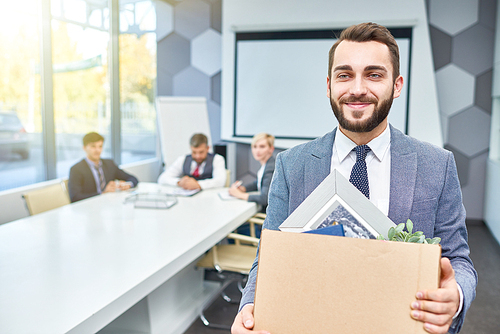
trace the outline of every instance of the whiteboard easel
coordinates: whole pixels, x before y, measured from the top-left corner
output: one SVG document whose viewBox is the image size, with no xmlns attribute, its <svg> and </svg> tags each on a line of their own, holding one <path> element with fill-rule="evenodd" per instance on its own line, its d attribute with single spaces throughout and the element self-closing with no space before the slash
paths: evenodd
<svg viewBox="0 0 500 334">
<path fill-rule="evenodd" d="M 208 145 L 211 146 L 211 137 L 206 98 L 202 97 L 180 97 L 162 96 L 156 98 L 156 103 L 158 127 L 160 138 L 161 151 L 165 165 L 169 167 L 177 157 L 191 153 L 190 148 L 189 141 L 194 133 L 202 133 L 206 135 L 208 139 Z"/>
</svg>

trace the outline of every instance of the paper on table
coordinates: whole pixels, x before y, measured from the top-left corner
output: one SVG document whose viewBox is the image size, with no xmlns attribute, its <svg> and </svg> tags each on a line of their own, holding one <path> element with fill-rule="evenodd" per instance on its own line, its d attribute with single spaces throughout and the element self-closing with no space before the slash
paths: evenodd
<svg viewBox="0 0 500 334">
<path fill-rule="evenodd" d="M 218 193 L 219 197 L 223 200 L 236 200 L 239 199 L 235 197 L 229 194 L 230 193 L 226 190 L 225 190 Z"/>
<path fill-rule="evenodd" d="M 187 190 L 180 187 L 164 187 L 163 189 L 162 187 L 162 192 L 170 195 L 181 196 L 191 196 L 201 191 L 201 189 Z"/>
</svg>

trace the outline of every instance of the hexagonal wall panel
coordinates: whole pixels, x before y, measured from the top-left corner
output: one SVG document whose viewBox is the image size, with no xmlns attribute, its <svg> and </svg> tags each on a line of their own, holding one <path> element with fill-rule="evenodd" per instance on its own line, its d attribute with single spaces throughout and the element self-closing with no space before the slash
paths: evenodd
<svg viewBox="0 0 500 334">
<path fill-rule="evenodd" d="M 212 143 L 216 143 L 220 141 L 221 127 L 221 109 L 220 105 L 217 104 L 212 101 L 208 100 L 210 101 L 207 101 L 207 107 L 209 118 L 210 127 L 212 138 Z"/>
<path fill-rule="evenodd" d="M 159 69 L 163 69 L 172 74 L 176 74 L 189 66 L 190 60 L 190 42 L 176 33 L 172 33 L 157 44 L 157 55 L 158 63 L 157 65 Z"/>
<path fill-rule="evenodd" d="M 477 77 L 476 78 L 475 101 L 475 105 L 481 108 L 489 114 L 491 114 L 492 104 L 492 82 L 493 72 L 494 71 L 490 70 Z"/>
<path fill-rule="evenodd" d="M 450 116 L 472 105 L 474 100 L 474 77 L 458 67 L 452 64 L 450 64 L 436 72 L 436 83 L 437 87 L 440 112 Z"/>
<path fill-rule="evenodd" d="M 433 53 L 434 69 L 437 70 L 451 62 L 451 46 L 452 40 L 451 36 L 440 30 L 430 26 L 429 31 L 431 36 L 431 40 Z"/>
<path fill-rule="evenodd" d="M 497 0 L 481 0 L 480 2 L 479 13 L 479 22 L 489 28 L 493 30 L 495 30 L 496 17 L 497 9 Z"/>
<path fill-rule="evenodd" d="M 173 80 L 172 76 L 169 72 L 164 69 L 160 68 L 158 68 L 157 73 L 158 71 L 157 80 L 157 95 L 160 96 L 171 96 L 173 91 Z"/>
<path fill-rule="evenodd" d="M 443 143 L 447 143 L 448 133 L 448 116 L 442 113 L 440 113 L 441 128 L 442 130 Z"/>
<path fill-rule="evenodd" d="M 462 31 L 476 23 L 478 19 L 479 7 L 479 0 L 456 0 L 452 1 L 434 0 L 429 0 L 430 14 L 429 22 L 436 27 L 446 32 L 452 36 Z"/>
<path fill-rule="evenodd" d="M 452 57 L 453 63 L 475 75 L 485 72 L 487 70 L 492 68 L 493 62 L 493 52 L 487 52 L 484 50 L 489 50 L 494 43 L 494 32 L 480 25 L 477 25 L 464 31 L 453 38 Z"/>
<path fill-rule="evenodd" d="M 219 72 L 211 78 L 211 99 L 215 102 L 220 105 L 221 103 L 221 72 Z"/>
<path fill-rule="evenodd" d="M 473 107 L 449 118 L 448 143 L 456 148 L 468 157 L 472 157 L 488 149 L 489 145 L 490 123 L 492 117 L 477 107 Z"/>
<path fill-rule="evenodd" d="M 484 207 L 485 185 L 485 177 L 488 158 L 488 151 L 475 157 L 469 161 L 469 169 L 470 169 L 468 181 L 466 186 L 462 187 L 463 201 L 467 214 L 467 218 L 472 219 L 482 219 Z"/>
<path fill-rule="evenodd" d="M 212 29 L 209 29 L 204 32 L 192 40 L 191 45 L 191 65 L 200 70 L 209 76 L 212 76 L 221 70 L 221 34 Z"/>
<path fill-rule="evenodd" d="M 174 76 L 173 81 L 173 96 L 201 96 L 206 97 L 208 101 L 210 98 L 210 78 L 203 73 L 193 67 L 189 67 Z"/>
<path fill-rule="evenodd" d="M 173 24 L 174 22 L 173 9 L 172 5 L 162 1 L 156 1 L 156 19 L 157 23 L 156 32 L 156 37 L 157 41 L 160 41 L 173 31 L 174 27 Z"/>
<path fill-rule="evenodd" d="M 219 32 L 223 31 L 222 30 L 221 28 L 222 26 L 222 1 L 220 0 L 213 0 L 211 5 L 211 14 L 210 27 L 215 30 Z"/>
<path fill-rule="evenodd" d="M 453 147 L 449 145 L 445 145 L 444 148 L 448 150 L 453 152 L 456 164 L 458 174 L 461 187 L 463 187 L 468 184 L 469 172 L 469 158 L 464 155 Z"/>
<path fill-rule="evenodd" d="M 188 39 L 191 39 L 210 27 L 210 5 L 207 3 L 200 0 L 187 0 L 182 2 L 174 8 L 175 18 L 175 31 Z"/>
</svg>

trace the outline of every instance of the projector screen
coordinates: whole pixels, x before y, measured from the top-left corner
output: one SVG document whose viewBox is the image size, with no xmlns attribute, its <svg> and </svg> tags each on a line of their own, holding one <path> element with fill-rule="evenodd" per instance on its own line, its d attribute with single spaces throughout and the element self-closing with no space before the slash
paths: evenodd
<svg viewBox="0 0 500 334">
<path fill-rule="evenodd" d="M 330 131 L 338 124 L 332 112 L 327 93 L 328 53 L 340 32 L 335 30 L 321 30 L 319 31 L 250 32 L 236 33 L 235 74 L 234 137 L 251 137 L 258 132 L 269 132 L 278 138 L 289 139 L 311 139 L 316 138 Z M 389 115 L 389 120 L 391 124 L 407 134 L 409 76 L 411 39 L 411 28 L 391 29 L 400 49 L 400 70 L 404 80 L 404 88 L 400 97 L 395 99 Z"/>
</svg>

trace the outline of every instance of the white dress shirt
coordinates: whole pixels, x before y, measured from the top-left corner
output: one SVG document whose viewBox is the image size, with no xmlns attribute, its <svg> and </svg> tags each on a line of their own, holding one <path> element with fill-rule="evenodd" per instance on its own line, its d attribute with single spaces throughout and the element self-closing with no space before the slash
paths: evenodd
<svg viewBox="0 0 500 334">
<path fill-rule="evenodd" d="M 220 187 L 224 187 L 226 180 L 225 159 L 220 155 L 215 153 L 213 161 L 213 167 L 212 178 L 197 181 L 202 189 L 206 189 Z M 176 186 L 183 175 L 183 167 L 186 156 L 180 156 L 175 160 L 173 164 L 166 169 L 158 178 L 158 184 Z M 203 174 L 206 164 L 205 160 L 199 167 L 199 175 Z M 196 168 L 197 164 L 194 160 L 191 162 L 190 173 L 191 175 Z"/>
<path fill-rule="evenodd" d="M 390 135 L 389 126 L 387 126 L 383 133 L 372 140 L 367 144 L 371 150 L 366 157 L 367 170 L 370 193 L 370 201 L 387 216 L 389 209 L 390 181 L 390 167 L 391 163 L 390 150 Z M 331 170 L 337 169 L 347 180 L 349 180 L 352 168 L 356 161 L 356 154 L 353 150 L 357 145 L 338 129 L 337 129 L 332 150 Z"/>
<path fill-rule="evenodd" d="M 257 188 L 260 193 L 261 190 L 262 179 L 264 174 L 266 164 L 262 165 L 261 166 L 257 173 Z"/>
</svg>

